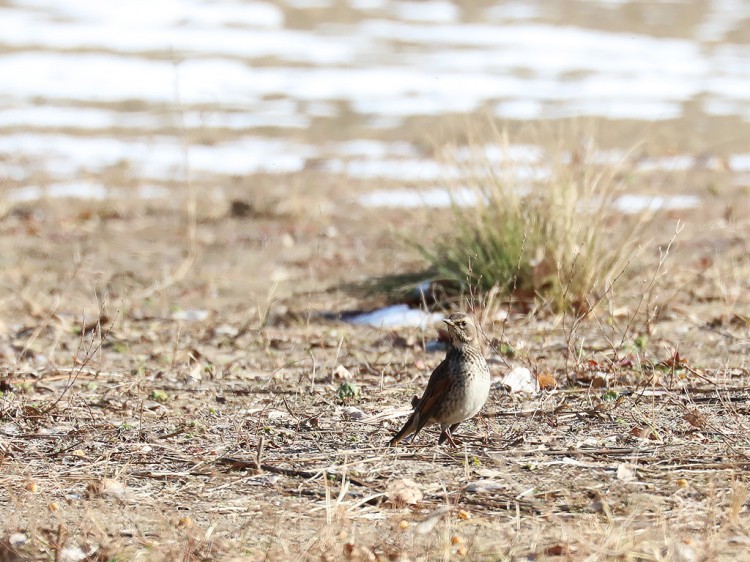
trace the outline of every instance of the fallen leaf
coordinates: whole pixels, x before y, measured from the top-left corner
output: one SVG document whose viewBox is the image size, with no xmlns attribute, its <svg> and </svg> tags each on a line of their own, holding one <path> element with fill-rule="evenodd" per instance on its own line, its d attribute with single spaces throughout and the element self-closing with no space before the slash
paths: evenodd
<svg viewBox="0 0 750 562">
<path fill-rule="evenodd" d="M 540 373 L 537 377 L 537 381 L 540 389 L 545 390 L 552 390 L 557 386 L 555 377 L 551 374 L 547 373 Z"/>
<path fill-rule="evenodd" d="M 595 376 L 591 382 L 591 387 L 595 389 L 603 388 L 607 386 L 607 382 L 605 378 L 601 376 Z"/>
<path fill-rule="evenodd" d="M 650 427 L 644 427 L 636 426 L 631 429 L 630 434 L 635 437 L 643 439 L 656 440 L 660 440 L 660 438 L 656 432 Z"/>
<path fill-rule="evenodd" d="M 701 411 L 694 409 L 685 413 L 682 417 L 691 425 L 697 428 L 701 429 L 705 428 L 707 422 L 705 417 Z"/>
<path fill-rule="evenodd" d="M 565 555 L 569 553 L 569 551 L 567 547 L 563 545 L 558 544 L 545 548 L 544 554 L 548 556 L 561 556 Z"/>
<path fill-rule="evenodd" d="M 680 356 L 679 351 L 674 351 L 671 357 L 657 364 L 657 367 L 673 370 L 681 369 L 688 365 L 686 360 Z"/>
</svg>

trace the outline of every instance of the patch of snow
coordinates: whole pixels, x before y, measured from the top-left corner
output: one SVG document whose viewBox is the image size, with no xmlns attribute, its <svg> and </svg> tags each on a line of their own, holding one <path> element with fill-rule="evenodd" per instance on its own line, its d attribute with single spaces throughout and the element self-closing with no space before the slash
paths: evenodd
<svg viewBox="0 0 750 562">
<path fill-rule="evenodd" d="M 661 196 L 653 196 L 634 194 L 626 194 L 617 198 L 614 203 L 614 208 L 619 211 L 625 214 L 633 214 L 648 211 L 689 209 L 698 207 L 700 203 L 700 198 L 693 195 L 677 195 L 669 197 Z"/>
<path fill-rule="evenodd" d="M 350 324 L 372 326 L 382 328 L 418 327 L 424 329 L 428 328 L 432 324 L 441 320 L 443 316 L 437 313 L 429 313 L 419 309 L 410 308 L 404 304 L 390 306 L 370 312 L 361 314 L 347 320 Z"/>
</svg>

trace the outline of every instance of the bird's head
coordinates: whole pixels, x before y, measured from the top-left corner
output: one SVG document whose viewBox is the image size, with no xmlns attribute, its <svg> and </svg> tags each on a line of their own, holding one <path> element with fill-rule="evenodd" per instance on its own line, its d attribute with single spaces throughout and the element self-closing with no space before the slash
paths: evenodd
<svg viewBox="0 0 750 562">
<path fill-rule="evenodd" d="M 446 323 L 452 346 L 460 347 L 466 344 L 471 344 L 475 342 L 477 338 L 477 329 L 472 319 L 468 314 L 461 312 L 451 314 L 451 316 L 443 320 Z"/>
</svg>

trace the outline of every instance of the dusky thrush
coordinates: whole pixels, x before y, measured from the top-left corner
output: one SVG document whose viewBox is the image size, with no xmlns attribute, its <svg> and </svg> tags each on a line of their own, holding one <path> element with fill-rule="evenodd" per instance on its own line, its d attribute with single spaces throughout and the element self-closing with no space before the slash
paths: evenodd
<svg viewBox="0 0 750 562">
<path fill-rule="evenodd" d="M 415 396 L 412 402 L 414 410 L 402 429 L 391 440 L 388 446 L 394 446 L 407 436 L 414 433 L 414 439 L 422 428 L 435 423 L 440 424 L 441 432 L 438 443 L 442 444 L 446 439 L 455 448 L 452 433 L 460 423 L 476 415 L 484 405 L 488 397 L 490 386 L 490 372 L 479 344 L 477 327 L 469 314 L 458 312 L 443 320 L 447 325 L 450 342 L 450 346 L 445 358 L 431 374 L 427 387 L 420 400 Z"/>
</svg>

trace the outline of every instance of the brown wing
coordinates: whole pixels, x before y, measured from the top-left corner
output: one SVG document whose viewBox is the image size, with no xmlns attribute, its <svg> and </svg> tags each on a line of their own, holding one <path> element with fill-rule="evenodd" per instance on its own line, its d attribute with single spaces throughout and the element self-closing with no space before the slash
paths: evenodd
<svg viewBox="0 0 750 562">
<path fill-rule="evenodd" d="M 427 387 L 415 410 L 418 415 L 418 421 L 415 433 L 418 433 L 428 422 L 439 406 L 444 400 L 451 383 L 450 377 L 448 375 L 448 362 L 445 360 L 436 367 L 429 380 Z"/>
</svg>

